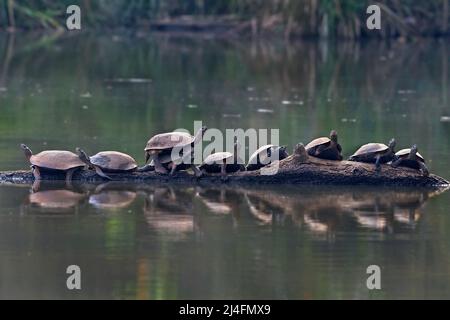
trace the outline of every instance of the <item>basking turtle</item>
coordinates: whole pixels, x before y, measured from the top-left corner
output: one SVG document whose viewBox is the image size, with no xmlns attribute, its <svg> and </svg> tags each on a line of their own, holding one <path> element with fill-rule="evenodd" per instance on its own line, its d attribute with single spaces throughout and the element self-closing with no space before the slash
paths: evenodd
<svg viewBox="0 0 450 320">
<path fill-rule="evenodd" d="M 73 173 L 77 170 L 82 169 L 85 165 L 76 154 L 69 151 L 55 150 L 51 150 L 43 151 L 35 155 L 34 156 L 32 152 L 25 144 L 20 144 L 21 147 L 26 157 L 31 164 L 33 175 L 36 180 L 41 180 L 41 173 L 49 173 L 66 172 L 66 181 L 72 180 Z"/>
<path fill-rule="evenodd" d="M 279 146 L 268 144 L 270 145 L 265 145 L 256 150 L 250 157 L 246 169 L 248 171 L 252 171 L 257 170 L 269 164 L 274 160 L 281 160 L 289 156 L 285 146 Z M 272 160 L 272 154 L 275 157 Z"/>
<path fill-rule="evenodd" d="M 362 146 L 347 160 L 352 161 L 370 163 L 375 163 L 377 173 L 381 171 L 381 164 L 387 163 L 393 160 L 395 155 L 395 151 L 394 150 L 396 143 L 395 139 L 391 139 L 388 146 L 384 144 L 380 143 L 369 143 Z"/>
<path fill-rule="evenodd" d="M 239 171 L 245 171 L 245 167 L 243 164 L 243 160 L 239 157 L 237 153 L 239 148 L 239 143 L 235 141 L 234 148 L 234 153 L 228 152 L 217 152 L 209 155 L 203 162 L 200 168 L 203 172 L 212 173 L 221 173 L 222 179 L 226 179 L 226 174 Z"/>
<path fill-rule="evenodd" d="M 306 145 L 305 149 L 310 156 L 312 156 L 323 159 L 334 160 L 342 160 L 343 158 L 341 154 L 342 148 L 338 142 L 338 138 L 336 130 L 332 130 L 330 134 L 330 138 L 326 137 L 322 137 L 315 139 Z"/>
<path fill-rule="evenodd" d="M 398 166 L 411 168 L 413 169 L 420 170 L 424 176 L 428 176 L 429 174 L 428 168 L 425 164 L 425 160 L 421 154 L 418 151 L 417 145 L 413 145 L 410 149 L 403 149 L 399 151 L 395 154 L 395 160 L 390 164 L 394 167 L 398 167 Z"/>
<path fill-rule="evenodd" d="M 134 171 L 138 168 L 136 161 L 130 156 L 126 154 L 120 152 L 114 151 L 106 151 L 100 152 L 90 157 L 80 148 L 75 148 L 78 154 L 81 161 L 91 168 L 93 168 L 99 176 L 111 180 L 113 179 L 104 173 L 106 172 L 113 173 L 130 172 Z"/>
<path fill-rule="evenodd" d="M 191 166 L 197 176 L 202 174 L 193 163 L 194 162 L 189 160 L 190 164 L 185 166 L 180 166 L 181 164 L 185 164 L 183 160 L 192 157 L 193 149 L 194 145 L 201 140 L 204 133 L 207 129 L 207 127 L 203 127 L 196 133 L 195 137 L 183 132 L 172 132 L 159 134 L 151 138 L 147 143 L 145 148 L 146 162 L 147 163 L 151 157 L 155 171 L 164 174 L 168 173 L 168 170 L 162 163 L 170 164 L 171 173 L 173 174 L 177 169 L 184 169 Z M 172 152 L 175 147 L 185 150 L 187 146 L 190 146 L 188 154 L 177 155 L 177 159 L 172 159 Z M 140 169 L 142 171 L 151 166 L 146 166 Z"/>
</svg>

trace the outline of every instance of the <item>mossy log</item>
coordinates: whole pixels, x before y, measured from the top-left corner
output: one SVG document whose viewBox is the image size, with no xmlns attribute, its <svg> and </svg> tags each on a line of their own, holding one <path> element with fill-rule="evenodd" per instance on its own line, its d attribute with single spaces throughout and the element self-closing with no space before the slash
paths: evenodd
<svg viewBox="0 0 450 320">
<path fill-rule="evenodd" d="M 394 168 L 384 163 L 380 173 L 376 173 L 374 164 L 361 163 L 348 161 L 330 161 L 307 156 L 302 153 L 295 153 L 286 159 L 279 161 L 264 169 L 265 171 L 273 169 L 273 174 L 262 174 L 262 170 L 231 173 L 224 182 L 219 175 L 206 174 L 199 179 L 189 172 L 177 172 L 173 176 L 160 174 L 155 172 L 141 172 L 109 174 L 114 181 L 154 184 L 180 184 L 217 185 L 221 184 L 230 185 L 353 185 L 380 186 L 415 187 L 422 187 L 438 189 L 444 187 L 448 187 L 449 182 L 443 178 L 433 174 L 424 177 L 419 171 L 407 168 Z M 21 183 L 29 183 L 34 181 L 31 171 L 9 171 L 0 173 L 0 182 Z M 106 181 L 91 170 L 80 170 L 74 174 L 73 179 L 82 182 L 91 182 L 98 183 Z M 63 180 L 65 176 L 52 174 L 41 176 L 46 180 Z"/>
</svg>

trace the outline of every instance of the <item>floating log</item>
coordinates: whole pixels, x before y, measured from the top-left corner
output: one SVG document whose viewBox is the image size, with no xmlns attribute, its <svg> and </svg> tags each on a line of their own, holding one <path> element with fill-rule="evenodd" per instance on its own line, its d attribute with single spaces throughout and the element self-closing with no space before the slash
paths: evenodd
<svg viewBox="0 0 450 320">
<path fill-rule="evenodd" d="M 383 163 L 380 173 L 375 172 L 375 165 L 348 161 L 330 161 L 308 156 L 304 153 L 298 152 L 263 169 L 249 172 L 241 172 L 229 174 L 227 181 L 222 181 L 220 175 L 205 174 L 202 178 L 197 178 L 189 172 L 177 172 L 173 176 L 161 174 L 154 172 L 141 172 L 109 174 L 114 181 L 154 184 L 175 184 L 218 185 L 222 184 L 230 185 L 342 185 L 390 186 L 407 187 L 421 187 L 439 189 L 448 187 L 450 183 L 443 178 L 433 174 L 424 177 L 419 171 L 407 168 L 395 168 Z M 10 171 L 8 172 L 0 172 L 0 182 L 21 183 L 29 183 L 34 181 L 31 171 Z M 82 182 L 100 183 L 107 181 L 90 170 L 80 170 L 74 174 L 73 179 Z M 53 175 L 43 175 L 43 180 L 63 180 L 65 175 Z M 262 170 L 266 173 L 272 171 L 273 174 L 262 174 Z"/>
</svg>

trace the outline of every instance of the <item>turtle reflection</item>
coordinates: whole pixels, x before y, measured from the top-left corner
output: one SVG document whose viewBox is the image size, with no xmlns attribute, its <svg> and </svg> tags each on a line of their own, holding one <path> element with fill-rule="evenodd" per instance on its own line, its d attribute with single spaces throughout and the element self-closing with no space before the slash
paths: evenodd
<svg viewBox="0 0 450 320">
<path fill-rule="evenodd" d="M 97 186 L 89 197 L 89 204 L 98 209 L 105 210 L 114 210 L 126 208 L 130 206 L 135 200 L 137 196 L 137 192 L 133 190 L 128 186 L 120 183 L 114 182 L 109 182 Z"/>
<path fill-rule="evenodd" d="M 425 190 L 360 189 L 348 188 L 337 190 L 330 188 L 288 188 L 281 190 L 268 191 L 246 190 L 246 198 L 248 202 L 249 210 L 258 220 L 267 224 L 275 221 L 298 226 L 313 233 L 322 234 L 333 234 L 338 230 L 360 229 L 384 232 L 393 232 L 405 229 L 414 229 L 421 217 L 421 208 L 432 195 Z"/>
<path fill-rule="evenodd" d="M 193 204 L 192 200 L 194 193 L 192 189 L 176 189 L 168 187 L 157 187 L 146 190 L 146 195 L 143 209 L 146 221 L 149 227 L 159 233 L 167 235 L 175 240 L 180 240 L 185 238 L 196 230 L 196 225 L 193 213 Z"/>
<path fill-rule="evenodd" d="M 87 196 L 87 194 L 70 187 L 64 182 L 36 181 L 32 187 L 24 209 L 29 213 L 42 214 L 74 214 L 78 212 L 79 206 L 83 203 Z"/>
</svg>

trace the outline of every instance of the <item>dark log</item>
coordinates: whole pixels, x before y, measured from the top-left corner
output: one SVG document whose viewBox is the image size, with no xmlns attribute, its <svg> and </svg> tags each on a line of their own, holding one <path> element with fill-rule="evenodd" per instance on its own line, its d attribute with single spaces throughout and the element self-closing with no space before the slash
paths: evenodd
<svg viewBox="0 0 450 320">
<path fill-rule="evenodd" d="M 347 161 L 333 161 L 323 160 L 312 157 L 305 157 L 295 154 L 277 163 L 279 166 L 276 174 L 268 175 L 262 175 L 260 171 L 244 172 L 229 174 L 227 181 L 222 181 L 219 175 L 205 175 L 200 178 L 196 178 L 189 172 L 177 172 L 174 176 L 164 175 L 153 172 L 142 172 L 110 174 L 114 181 L 154 184 L 196 184 L 205 186 L 222 184 L 229 185 L 351 185 L 382 186 L 421 187 L 440 189 L 449 186 L 449 182 L 443 178 L 433 174 L 424 177 L 419 171 L 407 168 L 394 168 L 384 163 L 380 173 L 376 173 L 374 164 L 370 164 Z M 8 172 L 0 172 L 0 182 L 21 183 L 29 183 L 34 180 L 31 171 L 10 171 Z M 90 170 L 81 170 L 74 174 L 73 179 L 82 182 L 88 182 L 97 183 L 107 181 Z M 44 180 L 64 180 L 64 175 L 43 175 Z M 272 164 L 269 168 L 275 168 Z"/>
</svg>

